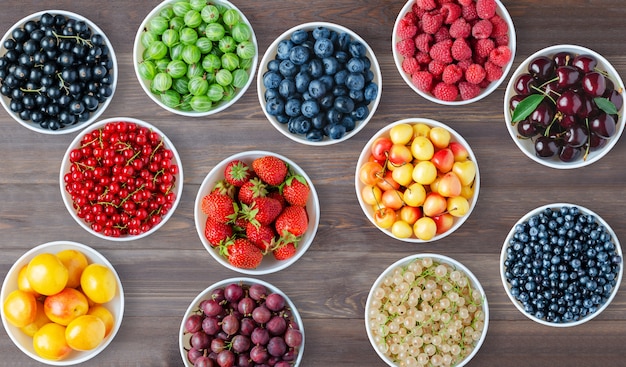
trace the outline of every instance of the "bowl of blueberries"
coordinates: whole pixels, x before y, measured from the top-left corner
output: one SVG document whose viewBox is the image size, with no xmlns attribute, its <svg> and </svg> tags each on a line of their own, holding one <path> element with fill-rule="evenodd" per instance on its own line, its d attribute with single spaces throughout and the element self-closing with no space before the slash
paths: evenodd
<svg viewBox="0 0 626 367">
<path fill-rule="evenodd" d="M 278 131 L 292 140 L 307 145 L 328 145 L 347 140 L 364 128 L 374 114 L 380 102 L 382 89 L 382 77 L 379 63 L 371 48 L 358 34 L 340 25 L 324 22 L 312 22 L 299 25 L 285 31 L 269 46 L 260 63 L 257 79 L 257 88 L 259 101 L 267 118 Z"/>
<path fill-rule="evenodd" d="M 103 31 L 93 22 L 78 14 L 62 10 L 45 10 L 26 16 L 11 27 L 0 40 L 0 102 L 10 116 L 23 126 L 33 131 L 46 134 L 66 134 L 75 132 L 94 122 L 104 111 L 110 103 L 116 87 L 118 70 L 116 57 L 111 43 Z"/>
<path fill-rule="evenodd" d="M 623 273 L 623 256 L 618 238 L 607 222 L 594 212 L 582 206 L 566 203 L 555 203 L 539 207 L 524 215 L 511 229 L 502 247 L 500 263 L 501 279 L 507 294 L 514 305 L 521 313 L 530 319 L 541 324 L 556 327 L 570 327 L 582 324 L 596 317 L 606 309 L 614 298 L 621 282 Z"/>
</svg>

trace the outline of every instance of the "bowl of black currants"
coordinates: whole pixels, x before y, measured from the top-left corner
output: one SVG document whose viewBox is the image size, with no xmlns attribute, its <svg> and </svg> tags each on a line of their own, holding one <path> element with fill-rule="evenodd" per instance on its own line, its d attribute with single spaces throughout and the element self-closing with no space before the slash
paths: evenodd
<svg viewBox="0 0 626 367">
<path fill-rule="evenodd" d="M 185 367 L 218 366 L 256 366 L 299 367 L 303 357 L 305 342 L 303 322 L 295 305 L 287 295 L 274 285 L 258 279 L 242 277 L 237 277 L 218 281 L 201 292 L 190 304 L 181 322 L 179 334 L 179 349 Z"/>
<path fill-rule="evenodd" d="M 618 141 L 624 129 L 625 117 L 623 109 L 624 93 L 624 84 L 622 78 L 608 60 L 593 50 L 575 45 L 555 45 L 537 51 L 522 62 L 512 76 L 507 86 L 504 99 L 504 114 L 507 128 L 512 139 L 522 152 L 537 163 L 556 169 L 572 169 L 590 165 L 608 154 Z"/>
<path fill-rule="evenodd" d="M 507 236 L 502 248 L 500 262 L 501 279 L 507 294 L 514 305 L 523 315 L 540 324 L 556 327 L 570 327 L 582 324 L 596 317 L 607 308 L 616 295 L 623 276 L 623 256 L 619 241 L 615 233 L 606 221 L 593 211 L 578 205 L 566 203 L 555 203 L 539 207 L 524 215 L 512 228 Z"/>
<path fill-rule="evenodd" d="M 133 59 L 135 73 L 142 88 L 152 101 L 169 112 L 188 117 L 204 117 L 218 113 L 230 107 L 243 96 L 252 83 L 258 62 L 258 44 L 253 28 L 243 12 L 230 2 L 226 0 L 207 1 L 203 0 L 164 0 L 149 12 L 140 25 L 134 40 Z"/>
<path fill-rule="evenodd" d="M 110 103 L 116 88 L 118 70 L 116 57 L 111 43 L 103 31 L 93 22 L 78 14 L 62 10 L 45 10 L 25 17 L 12 26 L 0 40 L 0 102 L 10 116 L 23 126 L 33 131 L 46 134 L 66 134 L 75 132 L 94 122 L 105 110 Z"/>
<path fill-rule="evenodd" d="M 308 145 L 321 146 L 334 144 L 347 140 L 363 129 L 373 116 L 380 102 L 382 90 L 382 75 L 378 61 L 369 45 L 355 32 L 338 24 L 323 22 L 312 22 L 299 25 L 287 30 L 277 37 L 266 51 L 260 63 L 257 78 L 257 89 L 259 101 L 268 120 L 281 133 L 293 141 Z"/>
</svg>

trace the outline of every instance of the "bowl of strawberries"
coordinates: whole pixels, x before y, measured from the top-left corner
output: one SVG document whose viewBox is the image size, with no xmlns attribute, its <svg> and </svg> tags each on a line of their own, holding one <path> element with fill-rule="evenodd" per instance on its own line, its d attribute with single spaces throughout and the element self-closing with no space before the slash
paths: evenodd
<svg viewBox="0 0 626 367">
<path fill-rule="evenodd" d="M 269 274 L 286 268 L 302 257 L 313 241 L 319 224 L 320 210 L 319 200 L 314 186 L 307 173 L 294 162 L 283 156 L 272 152 L 256 150 L 238 153 L 225 158 L 210 171 L 201 184 L 195 200 L 194 215 L 196 229 L 202 243 L 212 257 L 225 267 L 244 274 L 255 275 Z"/>
</svg>

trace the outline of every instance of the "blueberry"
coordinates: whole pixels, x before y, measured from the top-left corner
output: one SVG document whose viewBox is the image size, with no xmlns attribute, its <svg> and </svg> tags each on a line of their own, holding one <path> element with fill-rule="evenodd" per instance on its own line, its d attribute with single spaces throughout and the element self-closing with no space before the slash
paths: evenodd
<svg viewBox="0 0 626 367">
<path fill-rule="evenodd" d="M 276 97 L 280 96 L 280 94 L 278 90 L 278 88 L 273 88 L 269 89 L 266 89 L 264 95 L 264 97 L 266 101 Z"/>
<path fill-rule="evenodd" d="M 321 58 L 330 57 L 334 52 L 334 46 L 330 39 L 326 38 L 319 38 L 315 40 L 314 49 L 315 55 Z"/>
<path fill-rule="evenodd" d="M 347 62 L 346 67 L 348 71 L 355 73 L 362 73 L 365 69 L 365 65 L 364 61 L 360 58 L 352 58 Z"/>
<path fill-rule="evenodd" d="M 341 120 L 342 116 L 342 114 L 340 112 L 333 108 L 331 108 L 325 113 L 327 113 L 327 117 L 329 124 L 339 124 Z"/>
<path fill-rule="evenodd" d="M 297 93 L 296 85 L 294 80 L 290 79 L 283 79 L 280 83 L 278 89 L 279 95 L 283 97 L 284 98 L 288 98 L 292 96 Z"/>
<path fill-rule="evenodd" d="M 336 96 L 334 97 L 343 96 L 348 96 L 350 91 L 345 85 L 336 85 L 332 90 L 332 95 Z"/>
<path fill-rule="evenodd" d="M 369 102 L 373 101 L 377 98 L 378 94 L 378 85 L 375 83 L 369 83 L 365 88 L 364 93 L 364 97 L 367 102 Z"/>
<path fill-rule="evenodd" d="M 310 60 L 308 67 L 309 72 L 313 78 L 318 78 L 322 76 L 325 73 L 323 61 L 319 58 L 315 58 Z"/>
<path fill-rule="evenodd" d="M 332 139 L 338 139 L 342 138 L 345 134 L 346 130 L 345 126 L 339 124 L 337 125 L 327 125 L 331 127 L 328 130 L 328 136 Z"/>
<path fill-rule="evenodd" d="M 301 44 L 305 42 L 308 38 L 308 32 L 305 30 L 301 29 L 293 32 L 290 38 L 293 43 L 296 44 Z"/>
<path fill-rule="evenodd" d="M 293 63 L 297 65 L 301 65 L 305 63 L 309 60 L 310 54 L 310 53 L 309 49 L 301 45 L 296 45 L 291 49 L 289 54 L 289 58 Z"/>
<path fill-rule="evenodd" d="M 362 89 L 349 89 L 348 92 L 348 96 L 355 102 L 363 102 L 365 99 L 364 94 L 364 90 Z"/>
<path fill-rule="evenodd" d="M 345 65 L 348 61 L 350 58 L 350 54 L 344 51 L 337 51 L 334 56 L 340 64 Z"/>
<path fill-rule="evenodd" d="M 273 98 L 266 101 L 266 110 L 268 114 L 275 116 L 277 116 L 284 113 L 285 111 L 285 105 L 284 101 L 280 98 Z"/>
<path fill-rule="evenodd" d="M 310 82 L 308 86 L 308 91 L 310 95 L 314 98 L 320 98 L 324 96 L 326 94 L 327 88 L 323 81 L 319 79 L 315 79 Z"/>
<path fill-rule="evenodd" d="M 272 71 L 267 71 L 263 76 L 263 84 L 266 89 L 273 89 L 278 88 L 282 78 L 278 72 Z"/>
<path fill-rule="evenodd" d="M 346 96 L 338 96 L 335 100 L 334 106 L 337 111 L 341 113 L 347 114 L 351 113 L 354 109 L 354 101 L 350 98 Z"/>
<path fill-rule="evenodd" d="M 345 85 L 346 80 L 349 74 L 348 70 L 344 69 L 343 69 L 334 74 L 334 78 L 336 86 L 337 85 Z"/>
<path fill-rule="evenodd" d="M 290 55 L 291 50 L 294 46 L 294 43 L 290 40 L 282 40 L 278 43 L 277 48 L 277 56 L 276 54 L 277 59 L 282 60 L 288 59 Z"/>
<path fill-rule="evenodd" d="M 301 135 L 306 134 L 311 130 L 311 124 L 310 120 L 301 115 L 290 119 L 287 125 L 288 126 L 288 130 L 292 133 Z"/>
<path fill-rule="evenodd" d="M 324 136 L 322 132 L 319 130 L 311 130 L 310 132 L 306 134 L 306 139 L 310 141 L 318 142 L 323 140 Z"/>
<path fill-rule="evenodd" d="M 362 74 L 354 73 L 350 73 L 347 78 L 346 81 L 346 85 L 349 89 L 360 90 L 358 89 L 363 89 L 365 85 L 365 81 L 363 76 Z"/>
<path fill-rule="evenodd" d="M 285 59 L 287 60 L 282 60 L 279 65 L 278 70 L 282 76 L 288 78 L 292 77 L 296 75 L 298 71 L 298 69 L 293 61 L 289 59 Z"/>
<path fill-rule="evenodd" d="M 312 117 L 311 120 L 312 125 L 313 129 L 317 129 L 320 130 L 324 128 L 327 124 L 326 115 L 323 113 L 318 113 L 318 114 Z"/>
<path fill-rule="evenodd" d="M 296 76 L 295 78 L 296 88 L 299 93 L 303 93 L 307 91 L 312 79 L 310 75 L 307 71 L 300 71 Z"/>
<path fill-rule="evenodd" d="M 367 105 L 363 104 L 358 104 L 352 112 L 351 115 L 355 120 L 362 120 L 366 118 L 369 114 L 369 109 Z"/>
<path fill-rule="evenodd" d="M 343 116 L 341 121 L 341 125 L 344 126 L 347 132 L 352 131 L 356 126 L 356 122 L 351 116 L 347 115 L 345 116 Z"/>
<path fill-rule="evenodd" d="M 339 50 L 343 51 L 347 51 L 351 41 L 352 40 L 350 34 L 349 34 L 345 32 L 341 32 L 338 36 L 338 40 L 337 41 L 339 48 Z"/>
<path fill-rule="evenodd" d="M 313 28 L 312 34 L 313 38 L 317 40 L 323 38 L 325 38 L 330 39 L 331 35 L 331 31 L 327 27 L 323 27 L 321 26 L 314 29 Z"/>
<path fill-rule="evenodd" d="M 285 104 L 285 112 L 288 116 L 293 117 L 297 116 L 301 114 L 301 106 L 302 104 L 300 100 L 296 98 L 289 98 Z"/>
<path fill-rule="evenodd" d="M 301 108 L 302 115 L 303 115 L 308 118 L 312 118 L 320 113 L 320 108 L 318 103 L 315 99 L 311 99 L 306 101 L 302 103 Z"/>
</svg>

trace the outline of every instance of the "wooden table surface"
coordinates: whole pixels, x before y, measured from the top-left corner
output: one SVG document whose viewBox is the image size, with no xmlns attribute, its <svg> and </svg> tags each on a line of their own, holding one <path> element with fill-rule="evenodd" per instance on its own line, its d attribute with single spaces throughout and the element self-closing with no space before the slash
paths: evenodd
<svg viewBox="0 0 626 367">
<path fill-rule="evenodd" d="M 393 63 L 390 43 L 392 27 L 403 1 L 328 0 L 234 1 L 254 25 L 261 55 L 278 34 L 302 22 L 327 21 L 341 24 L 359 33 L 371 45 L 382 67 L 383 91 L 381 104 L 372 120 L 361 132 L 344 143 L 323 147 L 310 147 L 290 141 L 274 129 L 266 119 L 259 104 L 255 85 L 231 108 L 209 118 L 185 118 L 163 111 L 144 94 L 135 76 L 132 61 L 132 44 L 139 25 L 158 0 L 130 1 L 59 0 L 45 1 L 4 0 L 0 17 L 0 30 L 2 34 L 23 16 L 51 8 L 75 11 L 96 22 L 112 40 L 119 61 L 119 81 L 113 101 L 101 118 L 127 116 L 149 121 L 163 131 L 173 142 L 181 156 L 185 175 L 182 200 L 172 218 L 155 235 L 123 244 L 104 240 L 87 233 L 70 217 L 61 200 L 58 181 L 61 158 L 75 134 L 52 136 L 35 133 L 18 125 L 2 110 L 0 116 L 0 277 L 4 277 L 14 261 L 33 246 L 56 240 L 70 240 L 90 245 L 110 259 L 122 279 L 126 298 L 124 319 L 120 331 L 108 348 L 84 366 L 182 366 L 177 335 L 183 313 L 197 294 L 216 281 L 240 275 L 219 265 L 204 249 L 194 228 L 193 205 L 200 183 L 213 166 L 231 154 L 254 149 L 273 151 L 296 161 L 311 176 L 320 197 L 321 215 L 318 233 L 308 252 L 290 268 L 260 278 L 279 287 L 293 299 L 305 321 L 306 345 L 302 366 L 384 366 L 370 345 L 364 328 L 364 304 L 372 283 L 387 266 L 406 255 L 434 251 L 460 260 L 478 276 L 487 294 L 491 315 L 487 340 L 469 366 L 625 366 L 623 340 L 626 330 L 626 292 L 620 292 L 603 314 L 581 326 L 565 329 L 545 327 L 527 319 L 510 303 L 501 284 L 498 261 L 503 240 L 515 221 L 532 208 L 554 202 L 571 202 L 598 212 L 615 230 L 619 237 L 626 238 L 624 210 L 626 147 L 621 141 L 603 160 L 578 170 L 556 170 L 533 163 L 516 148 L 506 130 L 502 109 L 505 82 L 491 96 L 469 106 L 449 107 L 431 103 L 413 93 L 400 77 Z M 410 117 L 432 118 L 450 125 L 465 137 L 476 154 L 482 177 L 478 205 L 461 229 L 436 243 L 417 245 L 394 240 L 373 227 L 358 206 L 353 183 L 356 161 L 363 146 L 376 131 L 393 121 Z M 626 75 L 626 11 L 621 0 L 504 0 L 517 30 L 517 52 L 513 69 L 527 56 L 548 45 L 567 43 L 589 47 L 604 55 L 622 75 Z M 39 364 L 18 350 L 2 328 L 0 332 L 0 366 L 27 366 Z"/>
</svg>

